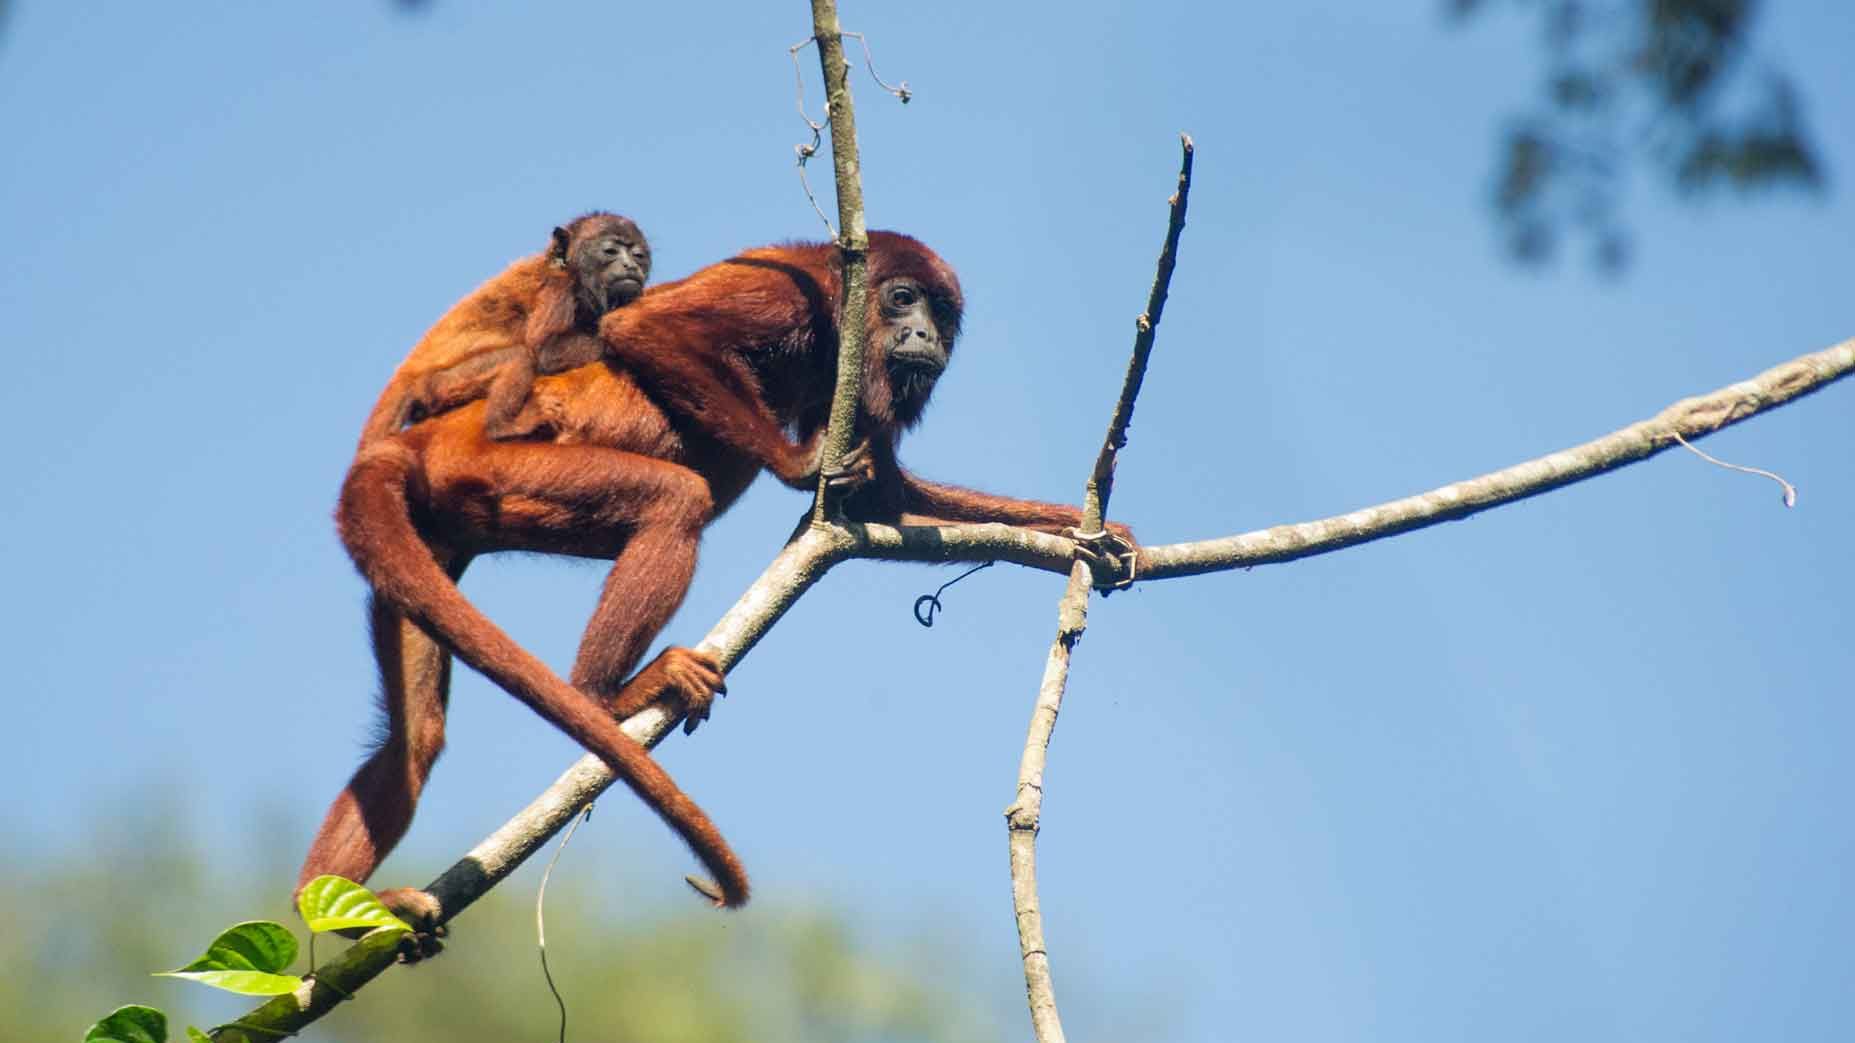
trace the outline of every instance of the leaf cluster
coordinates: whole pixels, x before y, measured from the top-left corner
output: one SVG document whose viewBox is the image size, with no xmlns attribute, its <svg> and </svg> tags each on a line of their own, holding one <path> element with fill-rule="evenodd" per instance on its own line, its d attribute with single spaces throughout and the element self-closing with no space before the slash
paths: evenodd
<svg viewBox="0 0 1855 1043">
<path fill-rule="evenodd" d="M 1541 98 L 1530 110 L 1515 116 L 1501 140 L 1493 202 L 1509 251 L 1520 260 L 1537 263 L 1550 257 L 1568 233 L 1582 234 L 1592 243 L 1594 262 L 1613 271 L 1627 262 L 1630 239 L 1618 212 L 1629 174 L 1639 164 L 1683 198 L 1699 199 L 1728 189 L 1743 194 L 1773 189 L 1821 189 L 1826 174 L 1795 87 L 1786 72 L 1758 59 L 1753 44 L 1758 4 L 1752 0 L 1517 0 L 1540 17 L 1545 55 Z M 1494 6 L 1483 0 L 1447 0 L 1447 10 L 1455 20 L 1467 20 Z"/>
</svg>

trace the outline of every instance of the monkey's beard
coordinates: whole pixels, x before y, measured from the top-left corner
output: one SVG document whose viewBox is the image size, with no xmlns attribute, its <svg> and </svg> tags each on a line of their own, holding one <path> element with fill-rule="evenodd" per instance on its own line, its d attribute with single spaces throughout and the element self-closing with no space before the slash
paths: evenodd
<svg viewBox="0 0 1855 1043">
<path fill-rule="evenodd" d="M 891 369 L 892 392 L 898 404 L 924 400 L 932 391 L 937 381 L 940 370 L 925 366 L 905 365 Z"/>
<path fill-rule="evenodd" d="M 895 420 L 904 427 L 912 427 L 919 419 L 926 408 L 927 402 L 941 372 L 940 368 L 911 364 L 892 364 L 888 369 L 890 399 Z"/>
<path fill-rule="evenodd" d="M 911 335 L 906 329 L 889 337 L 884 346 L 884 365 L 880 368 L 888 383 L 887 398 L 895 421 L 905 428 L 917 422 L 924 410 L 929 396 L 945 367 L 947 356 L 938 347 L 935 351 L 905 350 Z"/>
</svg>

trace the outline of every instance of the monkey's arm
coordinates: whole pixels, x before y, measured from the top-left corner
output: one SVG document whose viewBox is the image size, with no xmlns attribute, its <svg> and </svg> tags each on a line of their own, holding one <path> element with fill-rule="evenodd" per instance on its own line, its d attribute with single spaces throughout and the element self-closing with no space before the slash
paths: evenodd
<svg viewBox="0 0 1855 1043">
<path fill-rule="evenodd" d="M 1073 506 L 1004 497 L 962 487 L 929 481 L 896 466 L 890 472 L 888 503 L 896 512 L 899 523 L 927 525 L 998 522 L 1058 535 L 1070 534 L 1082 524 L 1082 511 Z M 1107 522 L 1103 528 L 1131 545 L 1137 545 L 1131 529 L 1119 523 Z"/>
<path fill-rule="evenodd" d="M 900 521 L 904 524 L 945 524 L 999 522 L 1055 534 L 1081 524 L 1081 510 L 1071 506 L 1002 497 L 961 487 L 928 481 L 903 471 L 899 475 L 902 495 Z"/>
<path fill-rule="evenodd" d="M 746 363 L 727 348 L 717 347 L 717 336 L 703 329 L 703 324 L 673 313 L 647 309 L 650 299 L 609 313 L 600 325 L 607 358 L 630 373 L 647 394 L 666 408 L 692 421 L 721 443 L 756 460 L 786 484 L 803 489 L 817 480 L 820 437 L 794 442 L 765 401 L 761 387 Z"/>
</svg>

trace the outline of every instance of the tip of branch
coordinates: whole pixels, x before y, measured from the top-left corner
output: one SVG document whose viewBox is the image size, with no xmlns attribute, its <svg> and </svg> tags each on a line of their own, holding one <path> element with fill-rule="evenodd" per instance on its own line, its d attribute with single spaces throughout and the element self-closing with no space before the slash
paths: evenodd
<svg viewBox="0 0 1855 1043">
<path fill-rule="evenodd" d="M 1182 147 L 1185 152 L 1190 153 L 1195 150 L 1195 145 L 1193 140 L 1189 133 L 1181 132 L 1180 137 Z"/>
</svg>

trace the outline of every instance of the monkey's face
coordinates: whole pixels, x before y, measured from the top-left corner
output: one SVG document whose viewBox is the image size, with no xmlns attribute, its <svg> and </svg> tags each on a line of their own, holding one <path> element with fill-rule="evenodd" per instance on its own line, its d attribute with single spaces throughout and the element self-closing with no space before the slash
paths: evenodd
<svg viewBox="0 0 1855 1043">
<path fill-rule="evenodd" d="M 936 382 L 948 364 L 952 341 L 938 315 L 935 298 L 923 284 L 911 277 L 897 277 L 885 280 L 876 287 L 872 311 L 871 346 L 881 353 L 882 371 L 887 375 L 894 416 L 906 426 L 919 417 Z"/>
<path fill-rule="evenodd" d="M 629 221 L 619 219 L 608 223 L 595 234 L 586 236 L 573 244 L 569 263 L 574 272 L 577 287 L 583 299 L 596 314 L 634 301 L 641 293 L 650 273 L 651 255 L 649 246 L 642 233 Z"/>
</svg>

